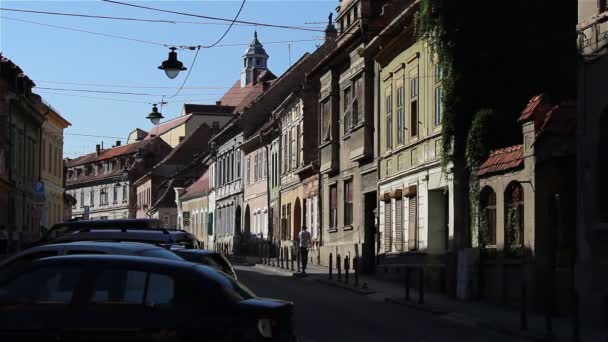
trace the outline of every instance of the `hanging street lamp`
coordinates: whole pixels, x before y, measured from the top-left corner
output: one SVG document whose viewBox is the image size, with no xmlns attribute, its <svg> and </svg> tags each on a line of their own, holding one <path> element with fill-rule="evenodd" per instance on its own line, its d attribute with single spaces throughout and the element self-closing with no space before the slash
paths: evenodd
<svg viewBox="0 0 608 342">
<path fill-rule="evenodd" d="M 159 112 L 156 104 L 153 104 L 152 112 L 146 117 L 148 119 L 153 123 L 151 124 L 158 125 L 159 121 L 164 118 L 160 112 Z"/>
<path fill-rule="evenodd" d="M 180 72 L 186 70 L 187 68 L 183 66 L 183 63 L 177 59 L 177 53 L 175 52 L 176 48 L 171 46 L 169 54 L 168 59 L 162 62 L 161 66 L 158 67 L 158 69 L 164 70 L 168 78 L 173 79 L 177 77 Z"/>
</svg>

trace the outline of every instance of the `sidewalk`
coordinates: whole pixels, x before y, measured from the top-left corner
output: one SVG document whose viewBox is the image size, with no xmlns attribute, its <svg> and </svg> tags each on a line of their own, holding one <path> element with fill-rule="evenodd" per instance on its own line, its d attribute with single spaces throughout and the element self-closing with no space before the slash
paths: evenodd
<svg viewBox="0 0 608 342">
<path fill-rule="evenodd" d="M 410 301 L 405 301 L 405 285 L 394 282 L 376 279 L 373 275 L 363 275 L 359 277 L 359 287 L 354 287 L 354 273 L 350 273 L 348 286 L 344 281 L 345 276 L 342 272 L 342 282 L 337 282 L 337 273 L 334 268 L 333 280 L 328 280 L 328 267 L 308 264 L 306 277 L 301 277 L 297 272 L 297 265 L 294 265 L 294 270 L 261 264 L 258 259 L 250 258 L 250 262 L 257 263 L 255 267 L 287 276 L 300 277 L 304 280 L 315 281 L 331 286 L 338 287 L 363 295 L 372 295 L 376 298 L 381 297 L 387 302 L 439 315 L 446 319 L 462 324 L 488 329 L 516 337 L 536 341 L 576 341 L 573 337 L 572 320 L 568 318 L 552 318 L 552 334 L 547 334 L 547 322 L 545 316 L 535 313 L 527 312 L 527 330 L 521 330 L 521 311 L 487 303 L 472 301 L 463 301 L 451 298 L 445 295 L 424 291 L 424 304 L 419 304 L 419 293 L 414 288 L 410 288 Z M 588 331 L 582 328 L 579 342 L 608 342 L 608 331 Z"/>
</svg>

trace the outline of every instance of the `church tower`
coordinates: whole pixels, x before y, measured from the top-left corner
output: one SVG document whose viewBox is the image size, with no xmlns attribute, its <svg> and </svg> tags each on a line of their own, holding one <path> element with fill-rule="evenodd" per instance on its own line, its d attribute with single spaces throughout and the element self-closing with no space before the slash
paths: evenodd
<svg viewBox="0 0 608 342">
<path fill-rule="evenodd" d="M 256 82 L 261 72 L 267 70 L 267 61 L 269 57 L 259 40 L 258 41 L 257 30 L 254 34 L 254 38 L 246 50 L 243 56 L 243 68 L 241 72 L 241 88 L 252 82 Z"/>
</svg>

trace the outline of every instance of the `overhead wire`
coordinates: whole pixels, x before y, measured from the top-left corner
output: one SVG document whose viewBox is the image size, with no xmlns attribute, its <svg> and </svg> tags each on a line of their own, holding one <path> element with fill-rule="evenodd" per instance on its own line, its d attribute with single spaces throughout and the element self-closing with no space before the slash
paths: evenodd
<svg viewBox="0 0 608 342">
<path fill-rule="evenodd" d="M 110 0 L 103 0 L 101 1 L 130 7 L 145 9 L 153 11 L 168 13 L 185 16 L 195 17 L 200 18 L 228 22 L 232 21 L 232 19 L 209 16 L 176 11 L 168 10 L 161 9 L 153 7 L 132 4 L 118 1 Z M 243 24 L 247 24 L 264 27 L 280 28 L 285 29 L 308 31 L 320 32 L 324 32 L 324 30 L 309 28 L 293 26 L 285 25 L 271 24 L 258 22 L 235 20 L 235 23 Z"/>
</svg>

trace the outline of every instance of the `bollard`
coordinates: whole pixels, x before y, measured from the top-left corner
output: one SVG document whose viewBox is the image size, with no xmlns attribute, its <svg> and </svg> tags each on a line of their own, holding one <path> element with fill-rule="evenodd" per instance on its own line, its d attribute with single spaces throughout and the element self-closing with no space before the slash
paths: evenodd
<svg viewBox="0 0 608 342">
<path fill-rule="evenodd" d="M 408 301 L 410 300 L 410 267 L 407 266 L 406 265 L 404 275 L 405 273 L 405 300 Z"/>
<path fill-rule="evenodd" d="M 354 279 L 354 286 L 357 287 L 359 286 L 359 269 L 360 257 L 358 257 L 356 256 L 353 260 Z"/>
<path fill-rule="evenodd" d="M 284 268 L 285 264 L 286 256 L 284 250 L 284 248 L 280 248 L 279 252 L 281 257 L 280 260 L 281 258 L 280 264 L 280 268 Z"/>
<path fill-rule="evenodd" d="M 337 254 L 336 259 L 336 266 L 338 277 L 338 282 L 340 282 L 342 281 L 341 268 L 341 258 L 340 254 Z"/>
<path fill-rule="evenodd" d="M 424 271 L 423 267 L 420 267 L 419 272 L 419 299 L 418 304 L 424 304 Z"/>
<path fill-rule="evenodd" d="M 294 269 L 294 264 L 295 260 L 293 250 L 294 247 L 292 246 L 290 255 L 291 265 L 291 270 L 292 272 L 296 269 Z M 288 250 L 289 252 L 289 247 Z"/>
<path fill-rule="evenodd" d="M 333 280 L 333 273 L 332 275 L 333 267 L 333 256 L 331 252 L 329 255 L 329 264 L 328 262 L 329 268 L 329 273 L 328 280 Z"/>
<path fill-rule="evenodd" d="M 520 316 L 521 330 L 527 330 L 527 301 L 526 288 L 525 283 L 522 283 L 521 292 L 521 299 Z"/>
<path fill-rule="evenodd" d="M 345 256 L 344 261 L 345 279 L 345 284 L 349 285 L 349 276 L 350 262 L 350 258 L 349 256 Z"/>
</svg>

